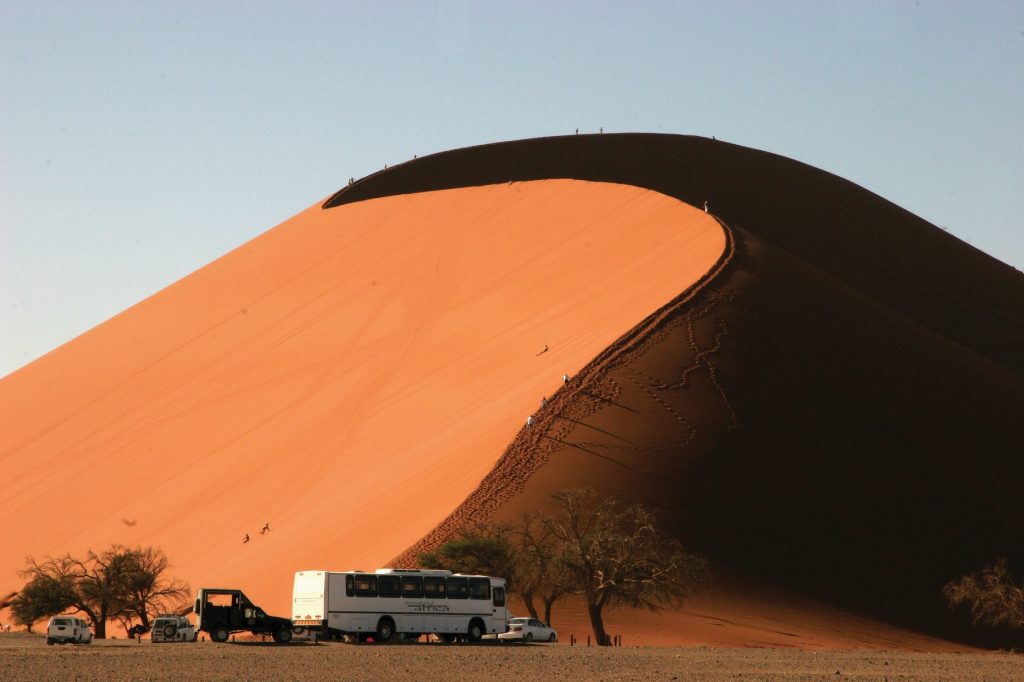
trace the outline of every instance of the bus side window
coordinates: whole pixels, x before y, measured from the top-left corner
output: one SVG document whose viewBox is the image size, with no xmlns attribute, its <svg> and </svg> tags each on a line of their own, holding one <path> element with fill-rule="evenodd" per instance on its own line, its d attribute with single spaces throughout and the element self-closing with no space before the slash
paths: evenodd
<svg viewBox="0 0 1024 682">
<path fill-rule="evenodd" d="M 423 582 L 423 578 L 418 576 L 403 576 L 401 579 L 401 584 L 402 596 L 408 598 L 422 598 L 424 595 Z"/>
<path fill-rule="evenodd" d="M 431 599 L 442 599 L 446 598 L 445 579 L 441 577 L 423 577 L 424 587 L 424 597 Z"/>
<path fill-rule="evenodd" d="M 476 599 L 483 600 L 490 599 L 491 595 L 490 582 L 488 578 L 469 578 L 469 597 L 472 599 Z"/>
<path fill-rule="evenodd" d="M 350 575 L 347 575 L 345 580 L 346 590 L 346 596 L 350 597 L 354 596 L 354 576 Z"/>
<path fill-rule="evenodd" d="M 399 576 L 380 575 L 377 579 L 380 597 L 400 597 L 401 593 L 400 580 Z"/>
<path fill-rule="evenodd" d="M 447 578 L 447 595 L 449 599 L 464 599 L 468 598 L 468 580 L 465 578 Z"/>
<path fill-rule="evenodd" d="M 497 607 L 501 607 L 505 606 L 505 589 L 501 587 L 493 587 L 493 605 Z"/>
<path fill-rule="evenodd" d="M 377 575 L 355 575 L 355 595 L 358 597 L 377 597 Z"/>
</svg>

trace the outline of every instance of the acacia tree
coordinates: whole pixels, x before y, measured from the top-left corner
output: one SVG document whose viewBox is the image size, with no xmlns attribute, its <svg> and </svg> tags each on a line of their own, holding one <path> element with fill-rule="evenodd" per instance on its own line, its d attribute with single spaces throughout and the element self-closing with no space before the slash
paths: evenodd
<svg viewBox="0 0 1024 682">
<path fill-rule="evenodd" d="M 566 592 L 563 581 L 555 575 L 556 567 L 553 563 L 556 551 L 552 544 L 552 537 L 542 526 L 535 515 L 524 515 L 519 525 L 494 524 L 483 522 L 460 529 L 454 538 L 439 545 L 435 550 L 419 554 L 416 561 L 421 567 L 446 569 L 456 572 L 502 576 L 507 579 L 507 591 L 520 595 L 531 617 L 539 618 L 534 598 L 540 597 L 544 605 L 546 621 L 550 624 L 551 610 L 555 601 Z"/>
<path fill-rule="evenodd" d="M 145 631 L 150 628 L 151 617 L 162 612 L 170 612 L 180 609 L 190 592 L 188 583 L 166 576 L 170 565 L 169 559 L 160 548 L 148 547 L 140 547 L 126 552 L 127 563 L 123 567 L 123 585 L 124 591 L 121 608 L 114 614 L 124 625 L 126 631 L 130 630 L 132 621 L 137 618 Z"/>
<path fill-rule="evenodd" d="M 456 537 L 439 545 L 435 550 L 421 553 L 417 557 L 417 562 L 421 567 L 431 569 L 444 569 L 462 573 L 503 576 L 508 579 L 507 589 L 512 592 L 517 576 L 514 570 L 514 551 L 509 538 L 509 526 L 498 524 L 478 523 L 458 529 Z"/>
<path fill-rule="evenodd" d="M 952 609 L 964 603 L 969 605 L 973 623 L 991 626 L 1003 625 L 1015 629 L 1024 629 L 1024 587 L 1017 585 L 1009 571 L 1007 559 L 1003 558 L 977 572 L 974 572 L 946 584 L 943 591 Z"/>
<path fill-rule="evenodd" d="M 610 644 L 603 622 L 604 607 L 620 605 L 657 611 L 666 606 L 679 608 L 686 597 L 708 580 L 708 564 L 702 556 L 684 550 L 678 541 L 665 537 L 657 528 L 654 516 L 641 505 L 624 503 L 611 497 L 597 497 L 591 490 L 579 489 L 553 494 L 557 510 L 553 515 L 540 515 L 541 522 L 555 539 L 560 549 L 557 559 L 572 591 L 584 597 L 594 634 L 600 645 Z"/>
<path fill-rule="evenodd" d="M 132 550 L 116 545 L 98 555 L 89 549 L 85 560 L 76 560 L 77 570 L 77 592 L 79 599 L 76 606 L 88 615 L 94 625 L 96 639 L 106 638 L 106 623 L 127 604 L 127 576 L 132 564 L 130 554 Z"/>
<path fill-rule="evenodd" d="M 73 560 L 68 556 L 55 559 L 48 559 L 40 564 L 29 556 L 27 568 L 19 572 L 21 576 L 30 578 L 28 583 L 10 600 L 12 616 L 15 622 L 26 627 L 30 633 L 35 622 L 75 607 L 75 579 L 73 573 Z"/>
<path fill-rule="evenodd" d="M 106 638 L 106 622 L 113 617 L 123 620 L 127 614 L 133 614 L 141 619 L 144 612 L 147 618 L 154 609 L 187 594 L 187 585 L 163 576 L 169 565 L 161 550 L 150 548 L 131 548 L 115 545 L 100 554 L 88 551 L 84 560 L 68 555 L 39 562 L 28 556 L 26 568 L 19 573 L 29 581 L 15 598 L 12 612 L 16 621 L 29 627 L 36 621 L 71 609 L 85 614 L 91 622 L 97 639 Z"/>
<path fill-rule="evenodd" d="M 536 595 L 540 598 L 544 607 L 543 621 L 552 626 L 552 609 L 555 602 L 571 590 L 571 579 L 566 574 L 563 566 L 558 560 L 560 548 L 556 538 L 544 522 L 542 516 L 535 512 L 523 514 L 521 524 L 513 529 L 516 537 L 517 553 L 515 557 L 516 571 L 518 575 L 517 591 L 523 599 L 530 616 L 540 619 L 533 601 Z"/>
</svg>

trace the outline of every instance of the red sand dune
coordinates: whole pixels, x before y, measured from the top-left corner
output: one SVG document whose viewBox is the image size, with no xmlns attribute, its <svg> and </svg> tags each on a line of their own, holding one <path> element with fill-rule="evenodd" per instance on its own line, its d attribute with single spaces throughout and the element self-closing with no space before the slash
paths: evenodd
<svg viewBox="0 0 1024 682">
<path fill-rule="evenodd" d="M 631 325 L 703 274 L 721 254 L 725 238 L 715 220 L 675 200 L 637 187 L 554 179 L 386 198 L 323 211 L 319 204 L 0 382 L 2 470 L 4 480 L 2 581 L 11 586 L 25 556 L 104 547 L 111 542 L 160 544 L 192 585 L 240 585 L 270 608 L 286 612 L 292 572 L 310 566 L 375 568 L 390 559 L 437 524 L 478 484 L 539 402 Z M 74 500 L 79 513 L 68 514 L 67 500 Z M 271 533 L 257 533 L 268 520 Z"/>
<path fill-rule="evenodd" d="M 711 557 L 719 582 L 677 614 L 612 613 L 609 626 L 635 643 L 944 647 L 917 632 L 962 636 L 937 591 L 943 582 L 998 555 L 1024 566 L 1020 497 L 1024 436 L 1018 422 L 1024 402 L 1024 282 L 1020 274 L 858 186 L 791 160 L 710 140 L 661 135 L 607 135 L 544 139 L 484 146 L 426 157 L 365 179 L 0 382 L 0 410 L 13 417 L 0 429 L 0 476 L 5 483 L 0 586 L 13 585 L 22 557 L 122 542 L 160 544 L 191 584 L 237 584 L 272 610 L 286 611 L 291 571 L 304 567 L 373 568 L 443 539 L 466 518 L 514 518 L 563 487 L 586 485 L 655 507 L 673 532 Z M 87 501 L 91 513 L 70 520 L 45 504 L 58 496 Z M 555 619 L 582 635 L 578 608 L 569 606 Z M 710 207 L 723 223 L 678 201 Z M 575 375 L 569 386 L 559 389 L 561 371 Z M 523 430 L 523 419 L 536 410 L 536 425 Z"/>
</svg>

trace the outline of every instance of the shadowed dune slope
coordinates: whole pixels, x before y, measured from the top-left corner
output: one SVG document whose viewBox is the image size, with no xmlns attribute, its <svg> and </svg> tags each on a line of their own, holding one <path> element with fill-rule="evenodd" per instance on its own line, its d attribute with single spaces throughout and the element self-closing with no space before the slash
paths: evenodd
<svg viewBox="0 0 1024 682">
<path fill-rule="evenodd" d="M 1021 501 L 1024 443 L 1024 280 L 1020 273 L 864 189 L 822 171 L 775 155 L 699 138 L 657 135 L 600 135 L 529 140 L 446 152 L 398 166 L 338 192 L 327 207 L 382 194 L 505 180 L 564 177 L 637 184 L 700 206 L 705 200 L 729 228 L 732 255 L 678 306 L 669 306 L 594 359 L 538 416 L 538 427 L 518 434 L 493 472 L 452 516 L 400 558 L 401 563 L 449 535 L 464 519 L 487 515 L 511 520 L 526 509 L 546 506 L 550 492 L 583 484 L 657 507 L 677 535 L 708 554 L 733 585 L 753 580 L 934 634 L 967 638 L 962 617 L 948 613 L 939 590 L 946 581 L 1002 555 L 1024 570 L 1024 519 Z M 509 478 L 507 471 L 530 472 L 524 479 Z"/>
<path fill-rule="evenodd" d="M 387 197 L 324 211 L 319 204 L 0 381 L 0 481 L 0 583 L 5 593 L 20 585 L 16 573 L 25 556 L 101 550 L 112 543 L 160 545 L 191 586 L 238 586 L 271 612 L 289 613 L 293 571 L 313 567 L 374 569 L 433 528 L 477 486 L 541 400 L 628 329 L 686 289 L 722 257 L 726 234 L 712 218 L 674 199 L 639 187 L 552 179 Z"/>
</svg>

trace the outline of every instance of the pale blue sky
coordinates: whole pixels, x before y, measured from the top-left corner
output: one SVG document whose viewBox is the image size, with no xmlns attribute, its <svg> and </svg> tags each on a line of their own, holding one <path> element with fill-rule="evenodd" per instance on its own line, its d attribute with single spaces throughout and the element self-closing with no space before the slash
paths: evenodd
<svg viewBox="0 0 1024 682">
<path fill-rule="evenodd" d="M 1024 2 L 821 0 L 813 2 L 287 2 L 0 2 L 0 376 L 5 375 L 241 244 L 358 177 L 413 156 L 479 143 L 582 131 L 647 131 L 705 135 L 789 156 L 859 183 L 1021 270 L 1024 262 Z"/>
</svg>

